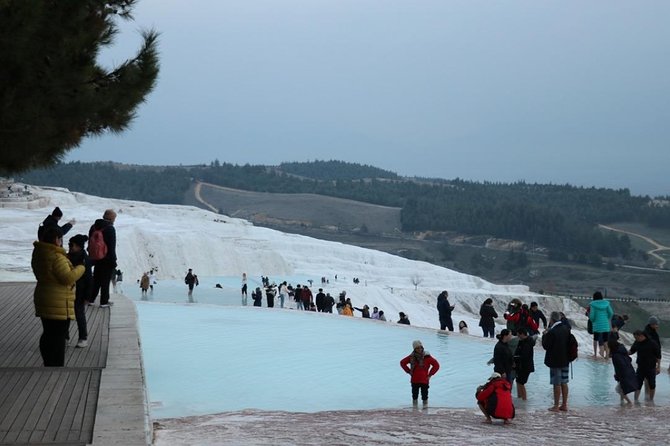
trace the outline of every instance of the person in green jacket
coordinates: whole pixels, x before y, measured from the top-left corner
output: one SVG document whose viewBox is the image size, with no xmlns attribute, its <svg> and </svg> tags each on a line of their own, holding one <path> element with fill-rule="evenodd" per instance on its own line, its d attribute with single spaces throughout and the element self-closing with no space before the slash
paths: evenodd
<svg viewBox="0 0 670 446">
<path fill-rule="evenodd" d="M 75 299 L 75 283 L 85 272 L 84 265 L 73 266 L 62 247 L 63 234 L 61 229 L 56 226 L 51 226 L 44 229 L 42 241 L 35 241 L 31 264 L 33 272 L 37 280 L 34 295 L 35 315 L 41 318 L 43 330 L 39 343 L 40 351 L 45 367 L 64 367 L 65 345 L 69 320 L 75 319 L 74 303 Z"/>
<path fill-rule="evenodd" d="M 597 344 L 599 354 L 603 357 L 607 357 L 607 343 L 611 327 L 611 320 L 614 313 L 609 301 L 605 299 L 600 291 L 596 291 L 593 295 L 593 299 L 590 305 L 589 318 L 592 322 L 594 347 L 594 356 L 597 356 L 596 345 Z"/>
</svg>

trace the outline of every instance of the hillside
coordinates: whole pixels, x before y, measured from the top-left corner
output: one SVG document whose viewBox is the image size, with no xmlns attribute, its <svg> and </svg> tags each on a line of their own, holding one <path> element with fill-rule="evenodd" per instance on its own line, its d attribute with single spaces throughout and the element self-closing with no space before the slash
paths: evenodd
<svg viewBox="0 0 670 446">
<path fill-rule="evenodd" d="M 202 201 L 215 208 L 222 214 L 245 219 L 262 226 L 312 227 L 324 230 L 383 234 L 400 233 L 400 208 L 375 205 L 344 199 L 313 194 L 297 194 L 265 193 L 238 190 L 202 183 L 189 189 L 185 203 L 202 207 Z M 194 195 L 199 185 L 200 200 Z"/>
<path fill-rule="evenodd" d="M 591 295 L 594 289 L 606 288 L 612 296 L 643 298 L 666 298 L 670 283 L 670 271 L 620 266 L 610 270 L 601 264 L 593 265 L 553 260 L 542 250 L 517 241 L 464 235 L 454 232 L 400 233 L 393 222 L 398 222 L 398 209 L 310 194 L 273 194 L 244 191 L 202 184 L 201 197 L 205 204 L 194 197 L 195 187 L 190 189 L 185 202 L 207 209 L 211 205 L 225 214 L 247 219 L 257 225 L 317 238 L 345 243 L 386 252 L 410 259 L 424 261 L 466 273 L 478 275 L 496 283 L 515 283 L 527 285 L 534 291 L 579 296 Z M 368 231 L 359 230 L 365 224 Z"/>
</svg>

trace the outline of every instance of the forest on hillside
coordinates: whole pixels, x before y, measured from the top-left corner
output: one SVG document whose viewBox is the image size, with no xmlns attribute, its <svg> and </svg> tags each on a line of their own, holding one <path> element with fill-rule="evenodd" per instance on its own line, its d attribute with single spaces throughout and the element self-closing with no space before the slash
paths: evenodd
<svg viewBox="0 0 670 446">
<path fill-rule="evenodd" d="M 181 204 L 190 185 L 195 181 L 202 181 L 222 186 L 252 191 L 282 193 L 313 193 L 401 208 L 402 231 L 453 231 L 473 235 L 483 235 L 520 240 L 547 248 L 556 259 L 591 259 L 594 264 L 602 257 L 625 258 L 630 254 L 631 246 L 628 237 L 597 230 L 597 223 L 628 222 L 642 222 L 653 227 L 670 228 L 670 208 L 643 196 L 632 196 L 627 189 L 586 188 L 567 185 L 475 182 L 458 179 L 439 180 L 403 178 L 394 173 L 368 166 L 338 161 L 317 161 L 305 163 L 284 163 L 279 166 L 236 165 L 214 161 L 208 165 L 190 166 L 136 166 L 111 163 L 61 163 L 52 168 L 30 171 L 18 179 L 31 184 L 57 186 L 94 195 L 169 204 Z"/>
</svg>

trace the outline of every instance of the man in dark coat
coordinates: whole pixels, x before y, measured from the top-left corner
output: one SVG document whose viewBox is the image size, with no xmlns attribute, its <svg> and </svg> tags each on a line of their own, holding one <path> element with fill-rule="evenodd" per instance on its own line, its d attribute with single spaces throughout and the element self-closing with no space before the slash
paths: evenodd
<svg viewBox="0 0 670 446">
<path fill-rule="evenodd" d="M 319 292 L 317 293 L 315 297 L 315 301 L 316 307 L 318 312 L 324 312 L 325 302 L 326 296 L 322 288 L 319 288 Z"/>
<path fill-rule="evenodd" d="M 448 300 L 448 292 L 445 290 L 440 293 L 437 299 L 437 308 L 439 315 L 441 330 L 447 329 L 452 332 L 454 331 L 453 323 L 451 314 L 455 306 L 451 306 Z"/>
<path fill-rule="evenodd" d="M 544 333 L 542 337 L 542 345 L 546 352 L 544 362 L 546 366 L 550 368 L 550 381 L 553 386 L 554 404 L 549 410 L 554 412 L 568 410 L 567 402 L 568 398 L 569 367 L 568 346 L 570 335 L 570 329 L 565 323 L 561 322 L 561 316 L 559 312 L 552 312 L 550 318 L 549 327 Z M 559 404 L 562 395 L 562 404 Z"/>
<path fill-rule="evenodd" d="M 96 297 L 100 292 L 100 307 L 105 308 L 114 304 L 109 301 L 110 295 L 109 289 L 112 276 L 116 271 L 117 264 L 116 247 L 116 232 L 114 227 L 114 223 L 117 216 L 116 212 L 111 209 L 107 209 L 104 213 L 102 218 L 95 221 L 89 231 L 89 253 L 90 255 L 91 239 L 94 231 L 102 229 L 103 239 L 107 249 L 106 255 L 103 258 L 96 260 L 91 259 L 94 266 L 93 273 L 93 289 L 91 295 L 91 303 L 95 301 Z"/>
<path fill-rule="evenodd" d="M 59 222 L 63 215 L 62 210 L 57 206 L 50 215 L 48 215 L 38 228 L 38 240 L 42 242 L 43 235 L 46 228 L 51 226 L 60 228 L 63 236 L 64 236 L 68 233 L 75 223 L 74 219 L 59 227 Z"/>
</svg>

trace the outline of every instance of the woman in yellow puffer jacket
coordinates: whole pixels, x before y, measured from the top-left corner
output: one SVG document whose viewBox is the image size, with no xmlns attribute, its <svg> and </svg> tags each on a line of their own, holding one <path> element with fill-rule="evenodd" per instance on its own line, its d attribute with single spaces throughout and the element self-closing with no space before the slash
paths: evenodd
<svg viewBox="0 0 670 446">
<path fill-rule="evenodd" d="M 45 366 L 63 367 L 64 363 L 66 334 L 69 320 L 75 319 L 74 307 L 75 293 L 75 283 L 83 274 L 86 268 L 82 265 L 73 266 L 62 247 L 62 231 L 57 227 L 49 227 L 45 229 L 42 241 L 35 241 L 31 264 L 37 283 L 34 294 L 34 300 L 36 316 L 41 318 L 43 329 L 43 333 L 40 338 L 40 350 Z"/>
</svg>

